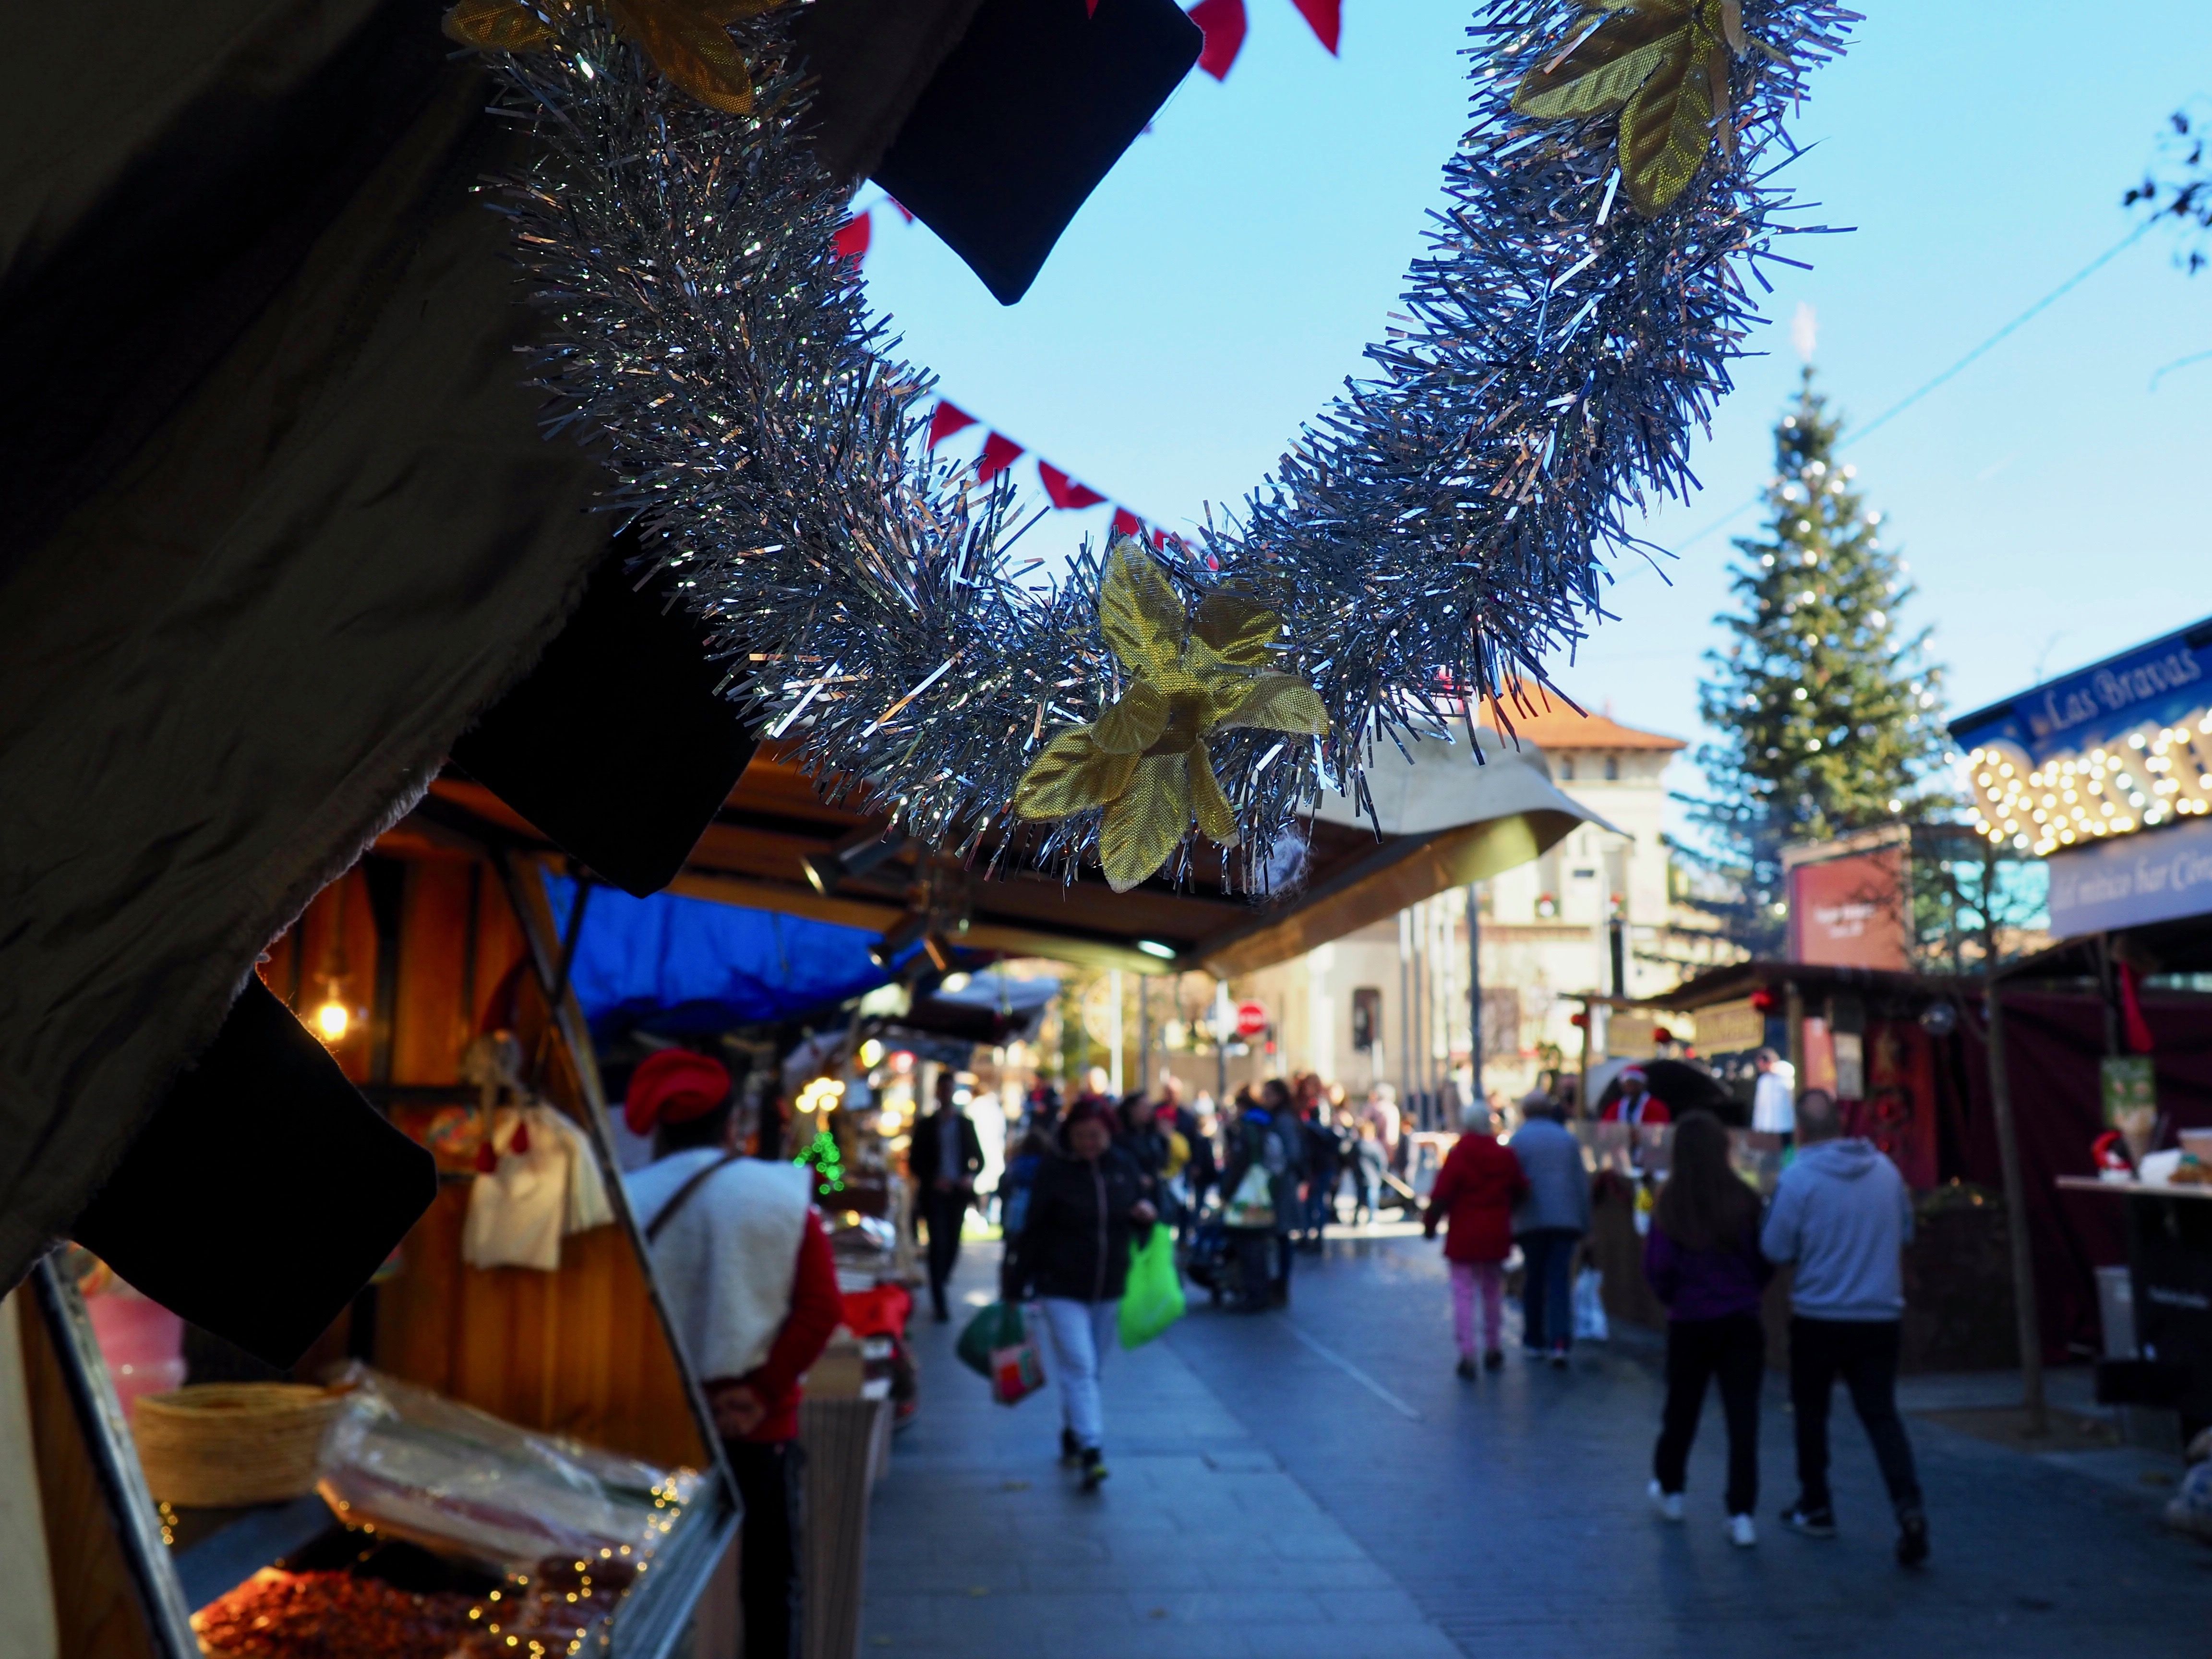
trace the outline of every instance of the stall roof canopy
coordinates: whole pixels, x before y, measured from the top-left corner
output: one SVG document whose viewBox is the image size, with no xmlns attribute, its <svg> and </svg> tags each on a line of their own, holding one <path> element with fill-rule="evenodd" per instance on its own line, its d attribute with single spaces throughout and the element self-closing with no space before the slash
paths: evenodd
<svg viewBox="0 0 2212 1659">
<path fill-rule="evenodd" d="M 968 920 L 954 942 L 969 950 L 1006 957 L 1032 956 L 1154 973 L 1197 968 L 1241 973 L 1288 958 L 1431 896 L 1534 858 L 1593 815 L 1553 787 L 1541 754 L 1484 732 L 1480 767 L 1464 745 L 1433 740 L 1412 746 L 1420 763 L 1386 744 L 1370 774 L 1382 836 L 1339 798 L 1325 804 L 1314 820 L 1302 887 L 1276 904 L 1255 905 L 1218 890 L 1218 856 L 1200 860 L 1200 886 L 1179 889 L 1158 879 L 1115 895 L 1092 868 L 1069 883 L 1045 872 L 1012 869 L 986 878 L 909 843 L 880 861 L 819 888 L 809 880 L 807 860 L 819 869 L 885 821 L 828 804 L 782 750 L 767 744 L 756 757 L 668 890 L 672 894 L 881 935 L 913 914 L 927 878 L 939 906 Z M 526 852 L 553 853 L 550 842 L 484 787 L 449 774 L 394 834 L 457 832 Z"/>
<path fill-rule="evenodd" d="M 879 937 L 875 931 L 665 893 L 641 900 L 613 889 L 595 888 L 586 902 L 582 926 L 576 929 L 570 984 L 595 1031 L 648 1017 L 658 1029 L 724 1030 L 734 1025 L 776 1022 L 845 1001 L 890 981 L 900 964 L 879 965 L 868 952 Z M 574 880 L 549 874 L 546 882 L 556 914 L 567 931 L 578 888 Z"/>
<path fill-rule="evenodd" d="M 1763 988 L 1778 992 L 1790 983 L 1808 993 L 1847 992 L 1884 998 L 1932 1000 L 1981 995 L 1979 975 L 1933 975 L 1850 967 L 1821 965 L 1771 960 L 1748 960 L 1709 969 L 1668 991 L 1638 999 L 1592 998 L 1620 1006 L 1691 1012 L 1741 1000 Z"/>
</svg>

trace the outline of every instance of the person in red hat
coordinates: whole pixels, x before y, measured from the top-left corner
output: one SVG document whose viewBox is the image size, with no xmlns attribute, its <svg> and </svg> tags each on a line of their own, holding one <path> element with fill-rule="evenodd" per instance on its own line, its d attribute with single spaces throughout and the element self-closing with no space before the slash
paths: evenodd
<svg viewBox="0 0 2212 1659">
<path fill-rule="evenodd" d="M 1619 1095 L 1602 1109 L 1601 1121 L 1623 1122 L 1633 1126 L 1658 1126 L 1671 1122 L 1671 1112 L 1665 1103 L 1650 1091 L 1647 1074 L 1641 1067 L 1632 1066 L 1622 1071 L 1618 1077 Z"/>
<path fill-rule="evenodd" d="M 744 1506 L 739 1567 L 744 1653 L 751 1659 L 792 1659 L 799 1652 L 799 1378 L 816 1362 L 844 1314 L 830 1242 L 813 1211 L 813 1174 L 801 1165 L 745 1158 L 732 1148 L 732 1080 L 719 1060 L 679 1048 L 654 1053 L 633 1073 L 623 1109 L 631 1132 L 653 1138 L 655 1160 L 626 1178 L 633 1209 L 647 1239 L 676 1331 L 702 1383 Z"/>
</svg>

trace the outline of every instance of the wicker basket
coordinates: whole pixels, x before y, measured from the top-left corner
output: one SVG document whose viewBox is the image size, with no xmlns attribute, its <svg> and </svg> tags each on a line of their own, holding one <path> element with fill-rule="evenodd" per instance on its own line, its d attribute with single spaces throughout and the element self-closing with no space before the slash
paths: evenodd
<svg viewBox="0 0 2212 1659">
<path fill-rule="evenodd" d="M 203 1383 L 138 1399 L 134 1413 L 135 1437 L 149 1486 L 155 1500 L 190 1507 L 233 1507 L 290 1500 L 314 1490 L 319 1457 L 326 1432 L 343 1404 L 343 1398 L 318 1387 L 283 1382 Z"/>
</svg>

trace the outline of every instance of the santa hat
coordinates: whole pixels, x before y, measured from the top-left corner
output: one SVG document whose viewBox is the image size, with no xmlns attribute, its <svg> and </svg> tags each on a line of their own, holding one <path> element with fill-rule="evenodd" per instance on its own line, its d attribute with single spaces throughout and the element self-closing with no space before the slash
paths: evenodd
<svg viewBox="0 0 2212 1659">
<path fill-rule="evenodd" d="M 1632 1066 L 1622 1070 L 1619 1080 L 1624 1088 L 1648 1085 L 1647 1073 L 1639 1066 Z"/>
<path fill-rule="evenodd" d="M 647 1135 L 660 1125 L 679 1123 L 702 1116 L 721 1105 L 730 1094 L 731 1078 L 726 1067 L 713 1058 L 673 1047 L 656 1052 L 641 1062 L 632 1074 L 623 1108 L 624 1121 L 633 1134 Z"/>
</svg>

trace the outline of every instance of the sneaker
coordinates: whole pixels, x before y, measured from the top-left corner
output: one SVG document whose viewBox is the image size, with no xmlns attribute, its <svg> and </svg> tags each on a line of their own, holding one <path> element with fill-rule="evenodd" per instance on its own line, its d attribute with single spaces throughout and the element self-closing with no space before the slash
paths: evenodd
<svg viewBox="0 0 2212 1659">
<path fill-rule="evenodd" d="M 1085 1492 L 1095 1492 L 1110 1473 L 1103 1463 L 1101 1451 L 1097 1448 L 1085 1448 L 1080 1454 L 1082 1472 L 1081 1489 Z"/>
<path fill-rule="evenodd" d="M 1472 1354 L 1462 1354 L 1458 1360 L 1455 1372 L 1461 1379 L 1473 1379 L 1477 1374 L 1475 1359 Z"/>
<path fill-rule="evenodd" d="M 1927 1521 L 1923 1513 L 1917 1509 L 1899 1514 L 1899 1534 L 1896 1547 L 1896 1558 L 1901 1567 L 1916 1567 L 1925 1562 L 1929 1553 L 1929 1541 Z"/>
<path fill-rule="evenodd" d="M 1782 1512 L 1779 1518 L 1785 1527 L 1804 1536 L 1820 1539 L 1830 1539 L 1837 1536 L 1837 1528 L 1832 1508 L 1826 1505 L 1813 1507 L 1802 1502 Z"/>
<path fill-rule="evenodd" d="M 1748 1513 L 1730 1515 L 1725 1522 L 1725 1532 L 1729 1541 L 1734 1547 L 1747 1548 L 1755 1546 L 1757 1540 L 1757 1532 L 1753 1516 Z"/>
<path fill-rule="evenodd" d="M 1062 1464 L 1072 1467 L 1078 1463 L 1082 1455 L 1083 1449 L 1071 1429 L 1063 1426 L 1060 1435 L 1060 1458 Z"/>
<path fill-rule="evenodd" d="M 1504 1356 L 1502 1351 L 1496 1348 L 1489 1349 L 1484 1355 L 1482 1363 L 1485 1370 L 1496 1372 L 1504 1365 Z"/>
<path fill-rule="evenodd" d="M 1654 1508 L 1661 1518 L 1669 1522 L 1680 1523 L 1685 1516 L 1684 1496 L 1680 1492 L 1668 1492 L 1663 1490 L 1659 1481 L 1656 1478 L 1648 1483 L 1647 1494 Z"/>
<path fill-rule="evenodd" d="M 1568 1351 L 1563 1347 L 1555 1347 L 1550 1352 L 1549 1359 L 1551 1366 L 1555 1370 L 1566 1370 L 1569 1364 Z"/>
</svg>

